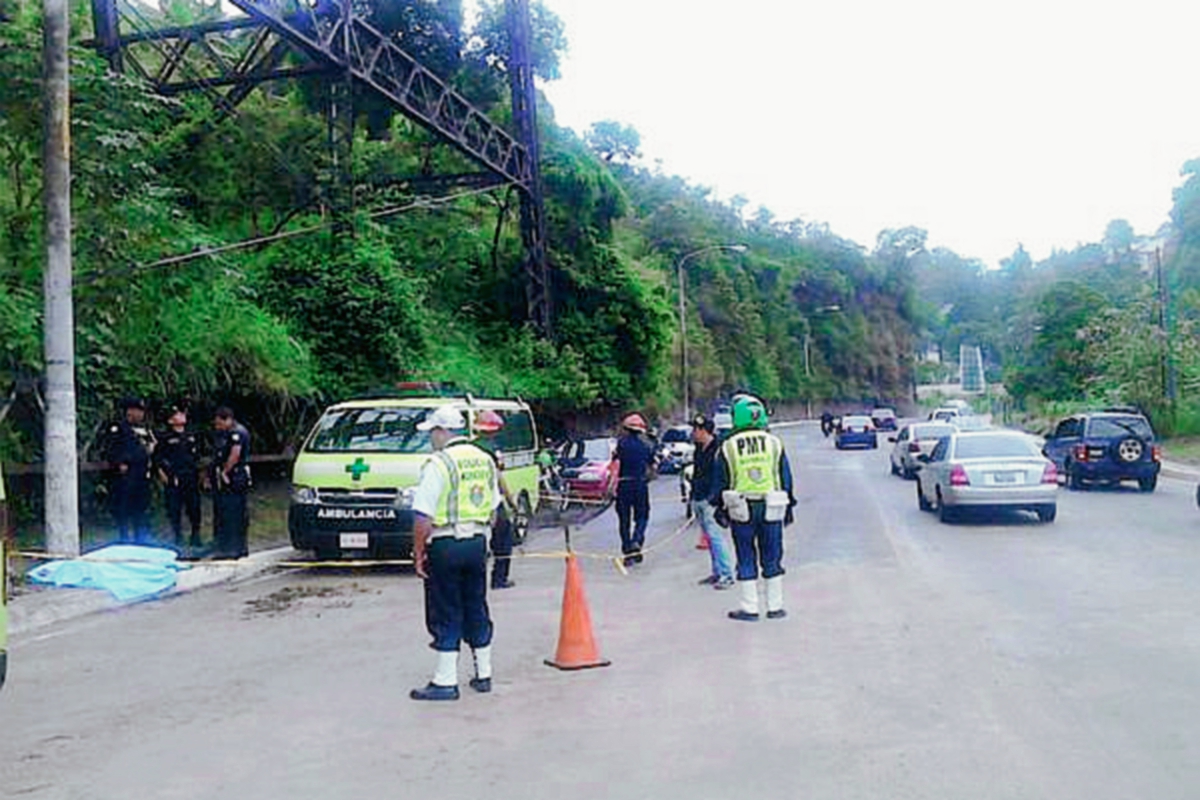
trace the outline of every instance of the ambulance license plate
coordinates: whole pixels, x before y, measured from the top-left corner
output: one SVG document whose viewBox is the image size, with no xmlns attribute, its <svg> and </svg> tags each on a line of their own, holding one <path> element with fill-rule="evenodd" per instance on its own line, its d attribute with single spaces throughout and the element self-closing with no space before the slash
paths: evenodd
<svg viewBox="0 0 1200 800">
<path fill-rule="evenodd" d="M 343 549 L 367 549 L 369 546 L 369 533 L 341 533 L 339 536 L 339 546 Z"/>
</svg>

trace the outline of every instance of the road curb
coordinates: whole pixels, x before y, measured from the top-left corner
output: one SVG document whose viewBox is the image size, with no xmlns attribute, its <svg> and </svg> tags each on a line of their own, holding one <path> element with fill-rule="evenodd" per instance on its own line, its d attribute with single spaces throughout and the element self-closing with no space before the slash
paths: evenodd
<svg viewBox="0 0 1200 800">
<path fill-rule="evenodd" d="M 1173 464 L 1169 465 L 1164 463 L 1159 473 L 1164 477 L 1193 482 L 1200 482 L 1200 470 L 1180 465 Z"/>
<path fill-rule="evenodd" d="M 9 633 L 14 639 L 57 623 L 101 612 L 114 610 L 146 602 L 152 602 L 189 593 L 206 587 L 239 583 L 260 575 L 295 553 L 291 546 L 256 552 L 235 562 L 197 562 L 179 573 L 176 584 L 172 589 L 149 598 L 127 602 L 118 601 L 107 592 L 90 589 L 72 589 L 40 587 L 12 598 L 9 605 Z"/>
</svg>

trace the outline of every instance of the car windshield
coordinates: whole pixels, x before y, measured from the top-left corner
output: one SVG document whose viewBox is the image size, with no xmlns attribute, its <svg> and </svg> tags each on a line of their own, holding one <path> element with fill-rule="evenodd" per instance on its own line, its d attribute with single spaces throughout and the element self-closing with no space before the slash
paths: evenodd
<svg viewBox="0 0 1200 800">
<path fill-rule="evenodd" d="M 1002 457 L 1029 457 L 1039 455 L 1039 451 L 1031 439 L 1022 435 L 999 434 L 995 435 L 973 435 L 958 438 L 955 447 L 955 459 L 963 459 Z"/>
<path fill-rule="evenodd" d="M 1141 417 L 1134 417 L 1093 417 L 1090 422 L 1087 435 L 1092 437 L 1111 438 L 1132 435 L 1144 439 L 1153 438 L 1153 432 L 1147 420 Z"/>
<path fill-rule="evenodd" d="M 940 438 L 950 435 L 955 432 L 955 427 L 950 425 L 942 424 L 936 424 L 932 425 L 926 425 L 914 426 L 913 431 L 913 438 L 919 440 Z"/>
<path fill-rule="evenodd" d="M 306 448 L 307 452 L 346 452 L 425 453 L 433 452 L 429 433 L 416 430 L 416 426 L 432 409 L 419 407 L 385 408 L 362 408 L 331 409 L 322 416 Z"/>
<path fill-rule="evenodd" d="M 877 409 L 872 412 L 872 417 L 879 418 L 895 418 L 895 412 L 890 409 Z"/>
<path fill-rule="evenodd" d="M 610 461 L 612 454 L 612 448 L 610 439 L 593 439 L 584 441 L 583 454 L 584 459 L 591 461 Z"/>
<path fill-rule="evenodd" d="M 673 428 L 666 431 L 663 435 L 662 442 L 666 443 L 685 442 L 690 441 L 690 430 L 684 429 L 677 429 Z"/>
<path fill-rule="evenodd" d="M 867 427 L 871 426 L 872 422 L 870 418 L 862 416 L 852 416 L 850 417 L 844 417 L 842 421 L 843 427 Z"/>
</svg>

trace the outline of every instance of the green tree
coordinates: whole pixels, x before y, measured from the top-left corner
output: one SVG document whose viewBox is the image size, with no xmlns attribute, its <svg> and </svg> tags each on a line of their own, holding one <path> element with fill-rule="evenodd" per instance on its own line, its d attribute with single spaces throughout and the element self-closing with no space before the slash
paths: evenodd
<svg viewBox="0 0 1200 800">
<path fill-rule="evenodd" d="M 615 121 L 608 120 L 594 123 L 585 135 L 585 140 L 589 147 L 606 163 L 626 164 L 640 158 L 640 136 L 634 128 Z"/>
</svg>

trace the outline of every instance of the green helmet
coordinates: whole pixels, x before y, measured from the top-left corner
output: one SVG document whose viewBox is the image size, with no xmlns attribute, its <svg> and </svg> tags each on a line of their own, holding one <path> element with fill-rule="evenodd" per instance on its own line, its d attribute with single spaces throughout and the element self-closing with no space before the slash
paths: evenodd
<svg viewBox="0 0 1200 800">
<path fill-rule="evenodd" d="M 750 429 L 764 429 L 768 427 L 768 414 L 762 402 L 753 396 L 740 396 L 734 402 L 732 409 L 732 420 L 733 428 L 738 431 Z"/>
</svg>

